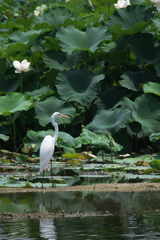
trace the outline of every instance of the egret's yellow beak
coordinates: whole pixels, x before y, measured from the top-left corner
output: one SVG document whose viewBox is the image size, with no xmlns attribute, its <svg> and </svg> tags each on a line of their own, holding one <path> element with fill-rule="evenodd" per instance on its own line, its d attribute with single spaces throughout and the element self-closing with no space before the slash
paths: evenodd
<svg viewBox="0 0 160 240">
<path fill-rule="evenodd" d="M 71 118 L 65 115 L 60 114 L 61 117 L 69 118 Z"/>
</svg>

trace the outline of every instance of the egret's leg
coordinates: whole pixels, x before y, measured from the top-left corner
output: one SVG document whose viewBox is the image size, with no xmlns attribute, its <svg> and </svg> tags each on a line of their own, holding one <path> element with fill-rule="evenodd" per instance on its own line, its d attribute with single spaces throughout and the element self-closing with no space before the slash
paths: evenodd
<svg viewBox="0 0 160 240">
<path fill-rule="evenodd" d="M 53 178 L 52 165 L 52 160 L 50 161 L 51 163 L 51 177 L 52 185 L 52 189 L 54 186 L 53 182 Z"/>
<path fill-rule="evenodd" d="M 41 188 L 43 188 L 44 178 L 44 172 L 43 170 L 43 175 Z"/>
</svg>

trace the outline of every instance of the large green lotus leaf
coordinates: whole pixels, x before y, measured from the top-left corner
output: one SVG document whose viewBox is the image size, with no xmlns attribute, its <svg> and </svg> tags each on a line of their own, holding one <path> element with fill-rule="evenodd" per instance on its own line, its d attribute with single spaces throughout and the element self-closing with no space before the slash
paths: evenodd
<svg viewBox="0 0 160 240">
<path fill-rule="evenodd" d="M 160 83 L 156 82 L 158 83 L 148 82 L 143 85 L 143 89 L 144 93 L 152 93 L 156 95 L 160 96 Z"/>
<path fill-rule="evenodd" d="M 71 25 L 69 26 L 65 27 L 67 28 L 62 27 L 57 31 L 56 36 L 59 40 L 60 41 L 59 44 L 61 47 L 62 51 L 67 52 L 70 54 L 74 51 L 89 51 L 93 52 L 98 48 L 98 44 L 104 40 L 108 39 L 109 37 L 109 40 L 111 36 L 107 31 L 106 27 L 103 26 L 99 26 L 98 28 L 91 26 L 86 29 L 86 31 L 81 31 L 73 26 Z"/>
<path fill-rule="evenodd" d="M 149 63 L 153 63 L 158 61 L 159 59 L 160 61 L 160 43 L 158 46 L 152 34 L 148 33 L 138 33 L 130 38 L 129 41 L 130 47 L 132 52 L 136 55 L 137 59 L 140 59 L 141 61 L 145 61 Z"/>
<path fill-rule="evenodd" d="M 67 71 L 63 71 L 63 72 L 58 74 L 56 80 L 56 86 L 60 95 L 62 99 L 69 101 L 75 101 L 79 102 L 82 106 L 88 106 L 96 97 L 100 90 L 100 86 L 99 82 L 104 79 L 104 75 L 103 74 L 97 75 L 97 76 L 92 73 L 85 70 L 71 70 Z"/>
<path fill-rule="evenodd" d="M 48 10 L 47 12 L 46 10 L 42 16 L 39 16 L 35 17 L 34 21 L 33 22 L 33 26 L 37 25 L 38 24 L 42 24 L 44 23 L 49 25 L 50 26 L 56 26 L 60 24 L 62 24 L 66 21 L 64 20 L 71 18 L 71 14 L 69 10 L 67 8 L 61 7 L 56 7 L 58 8 L 53 8 Z"/>
<path fill-rule="evenodd" d="M 29 49 L 29 45 L 28 44 L 24 44 L 20 42 L 18 43 L 9 44 L 7 49 L 6 50 L 8 55 L 11 56 L 13 57 L 11 58 L 14 58 L 15 61 L 17 54 L 19 57 L 20 53 L 22 57 L 24 56 L 24 52 L 25 52 Z"/>
<path fill-rule="evenodd" d="M 131 118 L 131 112 L 128 108 L 122 107 L 123 108 L 119 108 L 107 110 L 103 110 L 99 111 L 92 121 L 88 126 L 89 130 L 90 130 L 96 133 L 105 134 L 105 130 L 109 132 L 110 134 L 114 134 L 120 130 L 118 129 L 125 128 L 128 123 L 130 122 Z"/>
<path fill-rule="evenodd" d="M 24 95 L 27 96 L 33 96 L 38 98 L 42 100 L 43 99 L 48 96 L 53 94 L 53 90 L 48 86 L 44 86 L 39 89 L 35 90 L 31 92 L 25 92 Z"/>
<path fill-rule="evenodd" d="M 77 138 L 73 138 L 70 134 L 63 132 L 59 132 L 58 137 L 59 145 L 62 147 L 75 147 L 80 144 L 79 143 L 79 142 Z"/>
<path fill-rule="evenodd" d="M 23 138 L 23 143 L 31 147 L 35 144 L 33 151 L 36 152 L 39 150 L 41 143 L 44 137 L 48 135 L 54 136 L 54 130 L 48 129 L 50 130 L 44 131 L 38 131 L 38 132 L 31 130 L 27 131 L 27 135 Z M 64 132 L 60 132 L 60 130 L 58 136 L 59 145 L 62 147 L 74 147 L 78 144 L 78 140 L 74 138 L 69 134 Z"/>
<path fill-rule="evenodd" d="M 5 75 L 1 74 L 3 75 L 0 74 L 0 91 L 3 92 L 14 92 L 19 86 L 19 79 L 14 76 L 10 74 Z"/>
<path fill-rule="evenodd" d="M 77 52 L 70 55 L 62 52 L 61 52 L 50 51 L 46 52 L 43 58 L 46 65 L 48 67 L 57 69 L 61 71 L 66 70 L 73 68 L 75 68 L 76 64 L 79 59 L 80 55 L 80 53 L 77 53 Z"/>
<path fill-rule="evenodd" d="M 102 91 L 100 97 L 94 103 L 96 106 L 98 110 L 105 109 L 110 109 L 114 107 L 126 96 L 129 96 L 131 94 L 129 90 L 119 85 L 105 89 L 103 92 Z"/>
<path fill-rule="evenodd" d="M 141 85 L 148 82 L 158 82 L 159 80 L 159 78 L 152 73 L 138 72 L 133 72 L 127 71 L 129 72 L 126 72 L 120 77 L 124 80 L 120 80 L 119 82 L 121 86 L 133 91 L 137 91 L 141 90 Z"/>
<path fill-rule="evenodd" d="M 116 10 L 109 18 L 106 23 L 106 25 L 110 27 L 110 31 L 117 34 L 127 34 L 132 35 L 136 33 L 141 32 L 147 27 L 151 24 L 152 10 L 146 6 L 142 5 L 130 5 L 125 8 Z"/>
<path fill-rule="evenodd" d="M 45 126 L 49 123 L 50 123 L 52 114 L 55 112 L 60 112 L 60 113 L 68 116 L 74 118 L 75 114 L 75 110 L 70 103 L 68 103 L 55 97 L 50 97 L 45 100 L 41 102 L 37 103 L 37 104 L 35 107 L 35 118 L 39 120 L 40 125 Z M 67 118 L 66 118 L 61 117 L 56 119 L 56 122 L 59 124 L 69 123 L 71 120 Z"/>
<path fill-rule="evenodd" d="M 40 146 L 42 141 L 45 136 L 49 135 L 53 136 L 54 135 L 54 131 L 50 129 L 51 130 L 43 131 L 38 131 L 38 132 L 31 130 L 27 131 L 27 133 L 25 137 L 23 139 L 23 143 L 30 147 L 34 146 L 33 151 L 36 152 L 39 150 Z"/>
<path fill-rule="evenodd" d="M 7 116 L 13 113 L 20 111 L 26 111 L 31 108 L 31 107 L 33 103 L 32 101 L 26 99 L 26 98 L 23 94 L 14 92 L 10 92 L 4 96 L 0 96 L 0 115 Z"/>
<path fill-rule="evenodd" d="M 109 135 L 100 135 L 96 134 L 93 132 L 92 132 L 86 128 L 83 128 L 79 138 L 78 139 L 83 143 L 81 144 L 87 145 L 85 144 L 91 145 L 96 148 L 98 148 L 103 149 L 103 148 L 111 150 L 120 151 L 123 147 L 118 144 L 114 142 L 114 144 L 111 144 L 111 142 L 108 136 Z"/>
<path fill-rule="evenodd" d="M 135 121 L 141 124 L 142 129 L 143 133 L 148 135 L 148 134 L 156 132 L 160 132 L 160 120 L 159 122 L 160 116 L 160 104 L 159 100 L 155 97 L 149 94 L 143 94 L 136 98 L 134 107 L 132 112 L 132 116 Z"/>
<path fill-rule="evenodd" d="M 33 43 L 38 36 L 42 33 L 42 30 L 33 30 L 33 29 L 26 32 L 18 31 L 13 32 L 9 37 L 10 40 L 14 42 L 26 44 Z"/>
</svg>

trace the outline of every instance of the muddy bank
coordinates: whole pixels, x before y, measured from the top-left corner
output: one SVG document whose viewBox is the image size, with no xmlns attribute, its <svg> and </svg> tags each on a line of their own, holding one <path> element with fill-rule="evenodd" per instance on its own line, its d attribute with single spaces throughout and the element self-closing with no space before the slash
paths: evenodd
<svg viewBox="0 0 160 240">
<path fill-rule="evenodd" d="M 150 183 L 144 182 L 146 183 L 120 183 L 102 184 L 91 185 L 73 186 L 69 187 L 53 188 L 0 188 L 0 192 L 3 193 L 22 192 L 43 192 L 47 191 L 48 192 L 67 191 L 82 191 L 101 192 L 125 192 L 129 192 L 134 191 L 132 192 L 149 191 L 160 191 L 160 183 Z"/>
<path fill-rule="evenodd" d="M 30 219 L 34 218 L 34 219 L 53 218 L 51 219 L 60 218 L 69 218 L 76 217 L 80 218 L 96 216 L 111 216 L 112 214 L 108 212 L 103 213 L 95 212 L 86 212 L 84 213 L 78 212 L 76 213 L 21 213 L 17 214 L 11 213 L 1 213 L 0 216 L 0 221 L 16 219 Z"/>
</svg>

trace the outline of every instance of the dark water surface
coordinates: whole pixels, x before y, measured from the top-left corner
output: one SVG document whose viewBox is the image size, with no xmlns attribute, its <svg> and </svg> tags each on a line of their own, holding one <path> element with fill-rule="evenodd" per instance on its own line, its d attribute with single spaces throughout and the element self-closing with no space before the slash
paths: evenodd
<svg viewBox="0 0 160 240">
<path fill-rule="evenodd" d="M 0 220 L 0 240 L 24 240 L 37 239 L 60 240 L 67 239 L 84 240 L 120 239 L 160 239 L 160 192 L 115 192 L 109 193 L 97 192 L 56 192 L 52 193 L 46 192 L 45 194 L 37 193 L 16 193 L 0 194 L 0 212 L 12 212 L 16 213 L 33 212 L 63 212 L 67 213 L 74 212 L 108 212 L 112 215 L 106 216 L 78 217 L 62 218 L 53 219 L 51 218 L 18 220 Z"/>
</svg>

